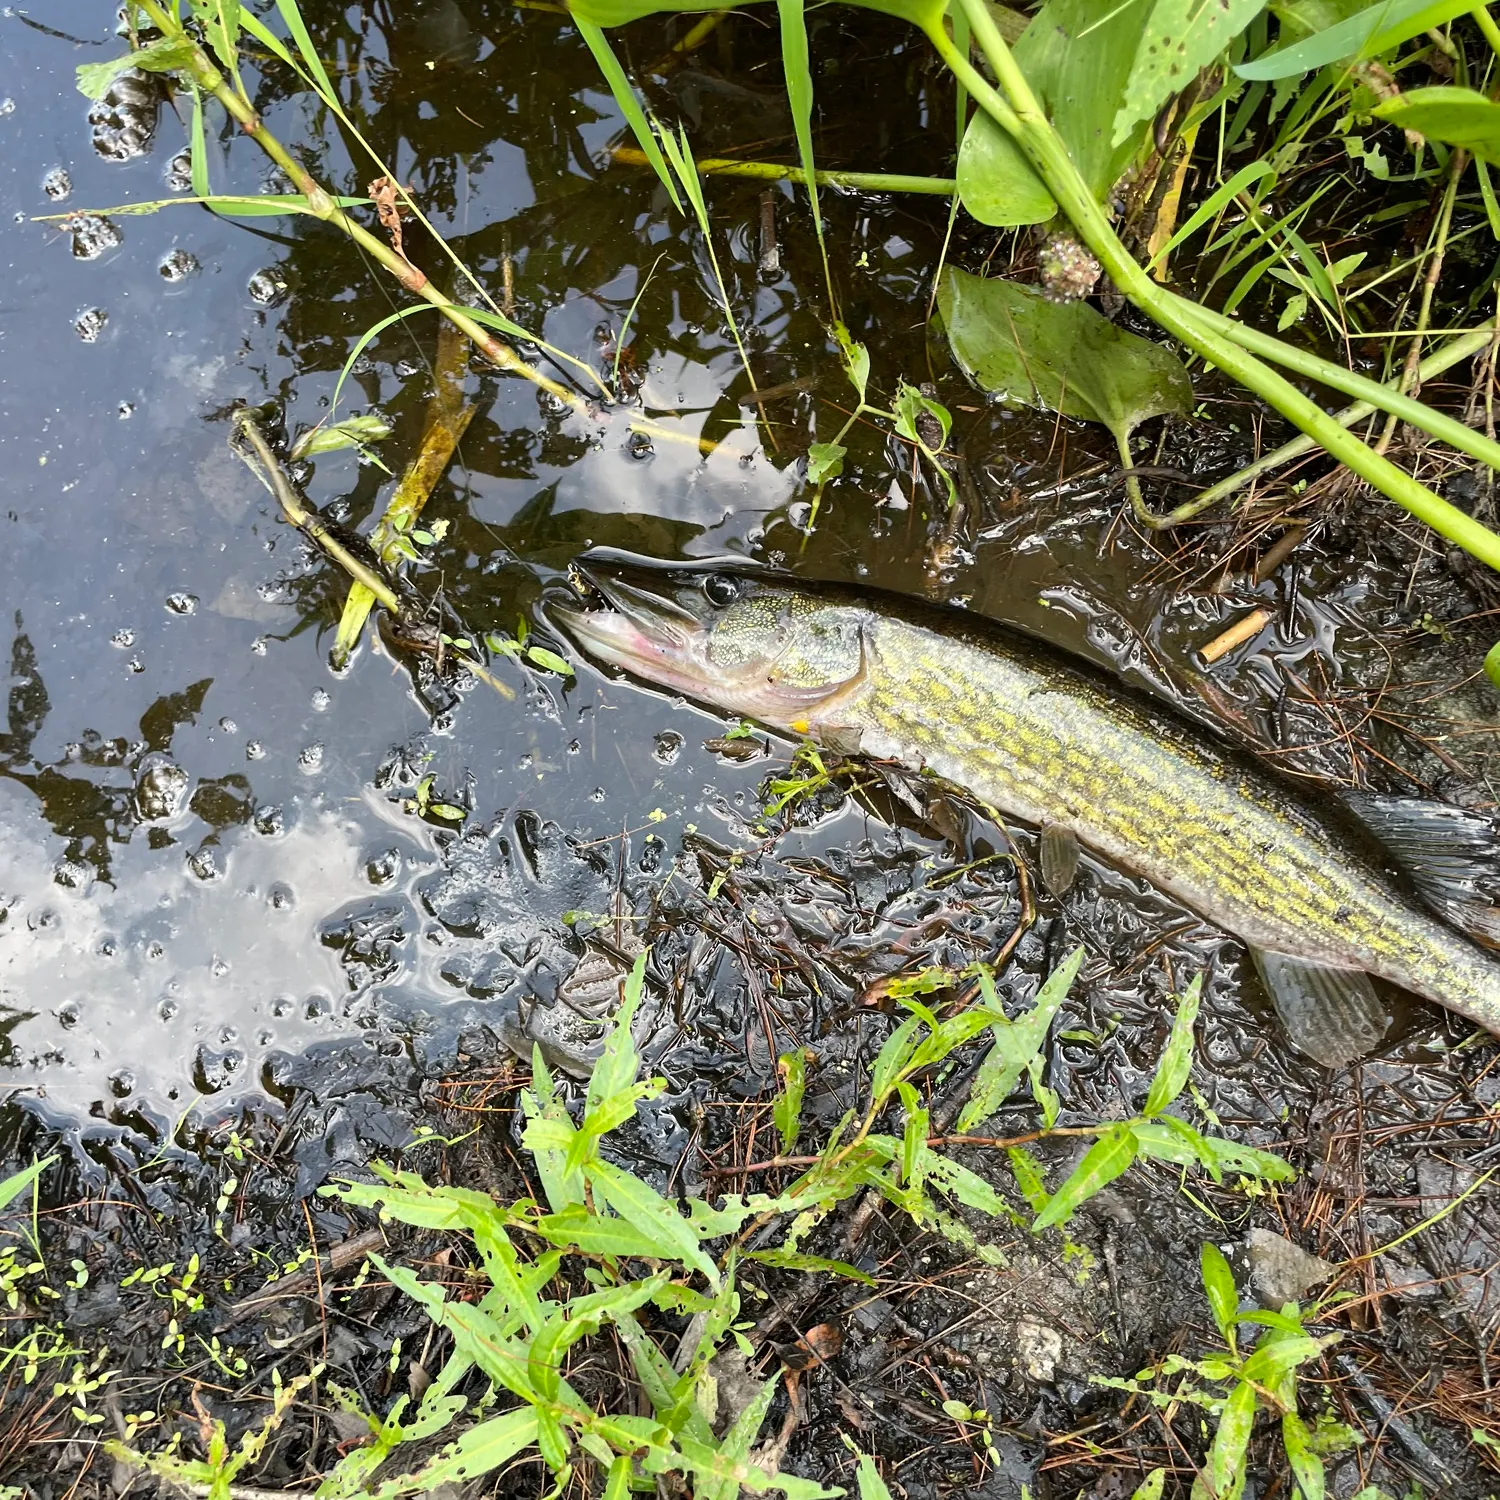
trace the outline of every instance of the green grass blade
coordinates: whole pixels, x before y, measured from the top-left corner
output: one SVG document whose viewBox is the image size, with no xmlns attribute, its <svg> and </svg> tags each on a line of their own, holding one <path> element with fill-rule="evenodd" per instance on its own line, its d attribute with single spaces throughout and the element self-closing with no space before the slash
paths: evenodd
<svg viewBox="0 0 1500 1500">
<path fill-rule="evenodd" d="M 316 50 L 297 4 L 297 0 L 277 0 L 277 9 L 315 84 L 325 101 L 342 113 L 339 98 Z"/>
<path fill-rule="evenodd" d="M 196 85 L 192 85 L 193 111 L 190 129 L 190 175 L 194 192 L 200 199 L 212 196 L 208 175 L 206 153 L 206 136 L 202 93 Z"/>
<path fill-rule="evenodd" d="M 777 0 L 781 34 L 781 46 L 787 94 L 792 113 L 800 160 L 806 177 L 815 230 L 821 243 L 823 236 L 823 225 L 820 213 L 811 130 L 813 86 L 803 0 Z"/>
<path fill-rule="evenodd" d="M 1199 206 L 1153 257 L 1148 268 L 1164 263 L 1173 251 L 1229 205 L 1244 190 L 1262 177 L 1275 174 L 1272 168 L 1265 160 L 1257 160 L 1242 168 Z"/>
<path fill-rule="evenodd" d="M 575 14 L 572 19 L 605 79 L 615 100 L 648 160 L 678 211 L 685 212 L 673 175 L 667 166 L 639 99 L 601 28 Z"/>
</svg>

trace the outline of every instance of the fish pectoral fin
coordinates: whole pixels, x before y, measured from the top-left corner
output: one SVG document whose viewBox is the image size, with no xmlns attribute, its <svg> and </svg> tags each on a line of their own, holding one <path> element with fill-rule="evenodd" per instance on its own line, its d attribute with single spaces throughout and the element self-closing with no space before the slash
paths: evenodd
<svg viewBox="0 0 1500 1500">
<path fill-rule="evenodd" d="M 1379 999 L 1370 976 L 1363 971 L 1328 967 L 1285 954 L 1251 947 L 1250 955 L 1294 1047 L 1325 1067 L 1340 1067 L 1368 1054 L 1384 1036 L 1392 1017 Z"/>
<path fill-rule="evenodd" d="M 1410 879 L 1419 896 L 1435 912 L 1486 946 L 1500 948 L 1500 828 L 1492 818 L 1445 803 L 1422 799 L 1366 794 L 1349 799 L 1351 808 Z"/>
<path fill-rule="evenodd" d="M 1041 880 L 1045 889 L 1055 897 L 1061 897 L 1070 889 L 1076 877 L 1081 851 L 1077 836 L 1071 829 L 1059 824 L 1047 824 L 1041 830 L 1039 841 L 1039 860 Z"/>
</svg>

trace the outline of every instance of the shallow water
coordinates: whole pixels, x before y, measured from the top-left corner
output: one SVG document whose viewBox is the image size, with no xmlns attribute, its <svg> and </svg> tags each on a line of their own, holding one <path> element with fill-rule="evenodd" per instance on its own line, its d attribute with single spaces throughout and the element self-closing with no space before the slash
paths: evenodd
<svg viewBox="0 0 1500 1500">
<path fill-rule="evenodd" d="M 99 155 L 71 69 L 118 51 L 112 4 L 55 0 L 42 27 L 0 11 L 0 254 L 8 287 L 0 307 L 0 600 L 10 640 L 8 724 L 0 739 L 0 997 L 9 1049 L 1 1081 L 62 1125 L 154 1125 L 287 1091 L 297 1055 L 343 1042 L 404 1053 L 437 1070 L 479 1029 L 502 1037 L 526 1004 L 549 1010 L 584 947 L 565 913 L 608 913 L 620 887 L 645 911 L 693 862 L 694 839 L 753 850 L 766 761 L 738 765 L 703 748 L 717 720 L 583 668 L 576 682 L 499 662 L 515 702 L 473 685 L 435 715 L 385 648 L 367 644 L 342 674 L 328 664 L 341 590 L 226 444 L 228 407 L 277 401 L 291 430 L 322 419 L 352 343 L 400 294 L 332 231 L 308 220 L 225 221 L 191 205 L 66 228 L 34 216 L 181 195 L 167 180 L 186 133 L 177 107 L 163 103 L 150 145 L 124 162 Z M 1410 627 L 1420 608 L 1461 615 L 1464 599 L 1442 578 L 1413 606 L 1405 554 L 1313 555 L 1297 577 L 1211 589 L 1211 567 L 1178 568 L 1116 521 L 1120 495 L 1100 486 L 1110 450 L 1087 428 L 989 409 L 926 338 L 921 312 L 946 225 L 943 201 L 826 195 L 843 315 L 873 352 L 876 384 L 936 379 L 973 487 L 958 535 L 901 445 L 861 427 L 845 479 L 829 489 L 810 540 L 800 458 L 812 436 L 831 437 L 848 402 L 822 321 L 826 300 L 805 200 L 776 189 L 782 271 L 759 277 L 760 186 L 710 181 L 716 238 L 761 385 L 805 384 L 757 413 L 718 308 L 704 246 L 645 172 L 603 160 L 622 125 L 586 50 L 562 17 L 466 0 L 412 6 L 306 7 L 356 120 L 487 288 L 514 284 L 516 319 L 601 370 L 634 300 L 629 349 L 645 409 L 685 440 L 633 444 L 619 413 L 561 418 L 528 383 L 472 368 L 466 391 L 479 410 L 426 514 L 451 526 L 416 581 L 445 595 L 473 631 L 510 631 L 581 546 L 605 542 L 659 555 L 735 552 L 932 596 L 1028 624 L 1197 702 L 1192 652 L 1251 604 L 1268 603 L 1277 621 L 1213 673 L 1216 706 L 1320 748 L 1311 763 L 1348 775 L 1347 746 L 1283 699 L 1289 671 L 1325 690 L 1380 679 L 1394 644 L 1428 650 L 1397 675 L 1430 676 L 1433 641 Z M 1101 1034 L 1120 1029 L 1119 1066 L 1157 1045 L 1165 968 L 1220 957 L 1204 1047 L 1227 1075 L 1295 1073 L 1233 948 L 1131 882 L 1097 869 L 1019 956 L 1026 976 L 1056 956 L 1063 930 L 1093 935 L 1095 981 L 1078 1008 Z M 857 38 L 819 19 L 825 161 L 870 169 L 931 171 L 947 149 L 952 108 L 899 29 L 863 17 Z M 787 153 L 772 42 L 757 21 L 737 20 L 659 87 L 703 152 Z M 437 328 L 426 312 L 371 344 L 345 387 L 340 413 L 380 408 L 396 427 L 381 453 L 397 471 L 419 445 Z M 266 123 L 341 192 L 359 193 L 375 174 L 281 76 L 245 74 Z M 942 840 L 844 807 L 791 841 L 809 859 L 858 858 L 940 859 Z M 1225 465 L 1250 449 L 1249 408 L 1205 384 L 1212 423 L 1181 426 L 1163 463 Z M 354 525 L 379 512 L 390 482 L 376 466 L 342 453 L 318 459 L 308 493 Z M 748 1003 L 742 973 L 659 1029 L 659 1050 L 707 1060 L 714 1004 L 737 1026 Z M 279 189 L 256 147 L 209 112 L 212 181 L 227 191 Z M 473 809 L 462 837 L 416 818 L 405 804 L 429 773 L 435 794 Z M 649 23 L 624 34 L 636 64 L 661 56 L 677 33 Z M 1057 1044 L 1082 1088 L 1101 1057 Z M 997 947 L 1015 916 L 1002 900 L 984 931 Z M 1378 724 L 1371 732 L 1408 763 L 1421 752 Z M 1446 1032 L 1424 1011 L 1410 1048 Z"/>
</svg>

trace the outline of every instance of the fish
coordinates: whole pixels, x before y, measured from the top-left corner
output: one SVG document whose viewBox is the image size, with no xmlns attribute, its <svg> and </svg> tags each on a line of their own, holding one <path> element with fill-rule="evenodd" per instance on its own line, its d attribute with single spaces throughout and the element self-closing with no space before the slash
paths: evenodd
<svg viewBox="0 0 1500 1500">
<path fill-rule="evenodd" d="M 597 547 L 575 560 L 575 591 L 546 605 L 547 617 L 594 661 L 719 710 L 825 746 L 934 774 L 1007 818 L 1041 830 L 1044 859 L 1069 871 L 1073 842 L 1108 864 L 1133 873 L 1244 944 L 1294 1046 L 1318 1063 L 1336 1068 L 1370 1052 L 1388 1030 L 1392 1018 L 1373 981 L 1384 981 L 1500 1033 L 1500 832 L 1488 817 L 1430 799 L 1364 795 L 1343 805 L 1325 789 L 1299 784 L 1220 732 L 1097 666 L 1024 631 L 964 611 L 850 585 L 812 583 L 736 559 L 673 564 Z"/>
</svg>

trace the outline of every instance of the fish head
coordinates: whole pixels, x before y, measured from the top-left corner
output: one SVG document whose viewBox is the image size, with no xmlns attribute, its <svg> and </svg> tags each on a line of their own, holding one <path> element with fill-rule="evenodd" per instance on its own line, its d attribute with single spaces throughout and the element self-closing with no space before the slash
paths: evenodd
<svg viewBox="0 0 1500 1500">
<path fill-rule="evenodd" d="M 865 626 L 870 614 L 853 599 L 810 588 L 783 575 L 730 559 L 674 565 L 602 548 L 583 553 L 574 564 L 578 602 L 549 602 L 548 615 L 594 659 L 726 711 L 800 734 L 839 726 L 837 710 L 863 678 L 866 653 Z"/>
</svg>

